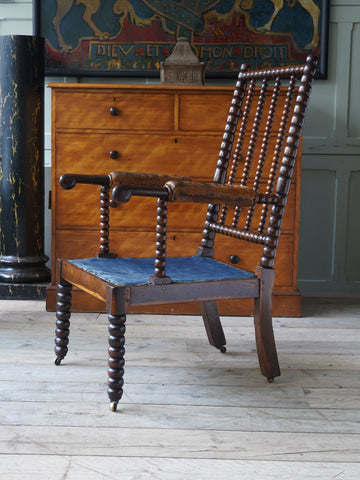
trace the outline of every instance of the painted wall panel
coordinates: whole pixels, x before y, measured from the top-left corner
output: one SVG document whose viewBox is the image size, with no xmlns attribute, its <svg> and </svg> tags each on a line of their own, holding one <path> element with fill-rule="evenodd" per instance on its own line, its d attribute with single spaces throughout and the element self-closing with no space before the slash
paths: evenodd
<svg viewBox="0 0 360 480">
<path fill-rule="evenodd" d="M 360 22 L 354 25 L 352 33 L 352 43 L 351 60 L 350 79 L 349 112 L 348 131 L 349 135 L 352 139 L 355 137 L 360 138 L 360 93 L 359 89 L 360 85 Z"/>
<path fill-rule="evenodd" d="M 333 271 L 334 225 L 336 213 L 336 171 L 322 170 L 303 170 L 302 175 L 301 203 L 299 249 L 299 271 L 298 275 L 299 281 L 304 280 L 331 280 Z"/>
<path fill-rule="evenodd" d="M 0 19 L 0 35 L 14 35 L 12 34 L 21 35 L 32 35 L 32 22 L 27 19 L 10 19 L 2 22 Z"/>
<path fill-rule="evenodd" d="M 25 35 L 32 35 L 32 1 L 13 1 L 11 2 L 0 2 L 0 35 L 10 35 L 14 34 Z"/>
<path fill-rule="evenodd" d="M 326 81 L 322 80 L 315 80 L 312 89 L 310 104 L 307 113 L 306 121 L 304 127 L 304 134 L 303 151 L 306 151 L 308 146 L 312 152 L 314 148 L 327 144 L 326 139 L 333 134 L 334 126 L 334 120 L 335 98 L 334 92 L 336 87 L 336 65 L 334 61 L 329 61 L 328 66 L 328 78 Z M 337 42 L 329 42 L 329 58 L 336 58 L 338 46 Z M 337 37 L 337 24 L 330 24 L 330 38 Z"/>
<path fill-rule="evenodd" d="M 349 208 L 348 223 L 347 240 L 346 263 L 346 279 L 349 281 L 360 282 L 360 226 L 359 203 L 360 181 L 360 169 L 351 173 L 349 184 Z"/>
</svg>

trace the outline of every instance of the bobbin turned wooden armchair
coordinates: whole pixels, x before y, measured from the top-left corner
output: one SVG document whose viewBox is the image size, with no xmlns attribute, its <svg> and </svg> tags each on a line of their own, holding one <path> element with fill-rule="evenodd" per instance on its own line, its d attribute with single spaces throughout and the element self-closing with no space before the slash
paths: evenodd
<svg viewBox="0 0 360 480">
<path fill-rule="evenodd" d="M 71 189 L 78 183 L 100 185 L 100 254 L 94 258 L 70 260 L 59 260 L 55 362 L 58 366 L 67 353 L 71 305 L 71 290 L 74 285 L 104 301 L 109 320 L 108 394 L 112 411 L 116 411 L 123 389 L 125 326 L 126 315 L 131 306 L 199 301 L 209 343 L 224 353 L 226 341 L 219 318 L 216 301 L 222 299 L 254 298 L 254 317 L 257 351 L 261 371 L 271 382 L 280 372 L 272 325 L 272 296 L 275 273 L 274 265 L 285 208 L 316 65 L 316 58 L 310 55 L 303 66 L 250 72 L 245 65 L 241 68 L 228 115 L 218 158 L 213 159 L 216 168 L 213 183 L 194 182 L 186 177 L 145 173 L 115 172 L 102 176 L 64 174 L 59 181 L 64 189 Z M 109 209 L 128 202 L 134 196 L 157 197 L 156 240 L 154 247 L 154 258 L 117 258 L 109 249 Z M 199 226 L 199 247 L 192 257 L 166 258 L 167 211 L 172 202 L 183 202 L 209 204 L 204 226 Z M 231 236 L 243 243 L 243 249 L 250 242 L 263 245 L 262 255 L 255 271 L 249 272 L 217 261 L 214 257 L 214 243 L 218 235 Z M 286 99 L 279 100 L 280 87 L 287 85 Z M 255 117 L 251 117 L 250 113 L 253 101 L 257 103 Z M 273 122 L 279 115 L 282 120 Z"/>
</svg>

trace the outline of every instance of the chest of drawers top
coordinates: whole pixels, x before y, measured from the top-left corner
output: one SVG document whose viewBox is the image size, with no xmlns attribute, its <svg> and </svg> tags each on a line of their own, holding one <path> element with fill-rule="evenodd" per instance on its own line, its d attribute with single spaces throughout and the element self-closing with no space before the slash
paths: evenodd
<svg viewBox="0 0 360 480">
<path fill-rule="evenodd" d="M 200 130 L 217 131 L 225 125 L 227 111 L 230 104 L 233 87 L 180 87 L 151 85 L 141 86 L 125 86 L 83 84 L 50 84 L 53 94 L 52 98 L 53 120 L 56 130 L 68 130 L 87 129 L 106 130 L 171 131 L 178 130 L 189 131 Z"/>
<path fill-rule="evenodd" d="M 77 130 L 86 130 L 109 131 L 116 130 L 166 132 L 198 132 L 209 133 L 223 131 L 234 88 L 233 86 L 180 86 L 146 85 L 76 84 L 50 84 L 52 91 L 52 102 L 53 124 L 56 131 Z M 286 90 L 282 90 L 279 102 L 284 102 L 286 97 Z M 265 128 L 266 118 L 260 123 L 260 130 Z M 255 111 L 251 111 L 249 120 L 251 124 Z M 275 123 L 281 119 L 275 117 Z"/>
</svg>

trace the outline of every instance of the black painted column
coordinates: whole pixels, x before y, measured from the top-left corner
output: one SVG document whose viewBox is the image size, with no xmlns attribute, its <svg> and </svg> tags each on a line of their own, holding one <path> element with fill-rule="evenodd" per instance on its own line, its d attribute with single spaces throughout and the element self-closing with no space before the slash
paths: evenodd
<svg viewBox="0 0 360 480">
<path fill-rule="evenodd" d="M 49 258 L 43 253 L 44 235 L 44 181 L 43 148 L 44 122 L 43 116 L 44 94 L 44 39 L 40 37 L 16 35 L 0 36 L 0 282 L 10 284 L 46 282 L 49 278 L 49 269 L 44 265 Z"/>
</svg>

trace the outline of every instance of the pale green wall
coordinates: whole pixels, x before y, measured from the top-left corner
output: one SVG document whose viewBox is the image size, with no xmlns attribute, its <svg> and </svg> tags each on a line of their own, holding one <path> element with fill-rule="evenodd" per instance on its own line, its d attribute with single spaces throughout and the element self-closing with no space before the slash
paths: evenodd
<svg viewBox="0 0 360 480">
<path fill-rule="evenodd" d="M 302 177 L 302 187 L 299 266 L 299 288 L 303 293 L 336 295 L 349 294 L 360 294 L 360 251 L 359 244 L 360 222 L 360 209 L 357 194 L 360 190 L 360 94 L 359 90 L 360 70 L 360 0 L 332 0 L 330 12 L 329 67 L 328 80 L 315 82 L 309 112 L 304 131 Z"/>
<path fill-rule="evenodd" d="M 328 79 L 315 82 L 304 133 L 299 265 L 299 288 L 304 294 L 331 295 L 360 294 L 360 250 L 359 246 L 360 224 L 360 210 L 357 195 L 360 189 L 360 94 L 359 90 L 360 74 L 360 0 L 331 0 L 330 14 L 329 65 Z M 32 1 L 0 1 L 0 35 L 9 34 L 32 34 Z M 50 101 L 48 88 L 45 94 L 45 156 L 46 178 L 50 176 Z M 45 222 L 46 232 L 45 250 L 49 255 L 50 247 L 50 224 L 48 211 Z M 73 78 L 58 78 L 50 77 L 48 81 L 77 81 Z"/>
</svg>

